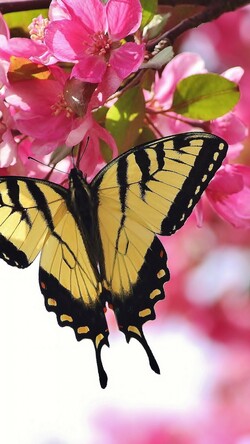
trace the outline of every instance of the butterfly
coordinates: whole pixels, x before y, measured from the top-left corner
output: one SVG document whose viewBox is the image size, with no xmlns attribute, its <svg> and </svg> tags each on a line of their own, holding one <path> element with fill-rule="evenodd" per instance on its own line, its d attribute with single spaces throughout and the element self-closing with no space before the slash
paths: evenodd
<svg viewBox="0 0 250 444">
<path fill-rule="evenodd" d="M 101 362 L 101 347 L 108 344 L 108 328 L 105 316 L 106 305 L 113 309 L 119 328 L 125 335 L 127 342 L 133 337 L 139 341 L 146 351 L 151 368 L 159 374 L 159 367 L 143 333 L 142 326 L 146 321 L 155 319 L 154 304 L 164 297 L 164 283 L 169 280 L 166 253 L 157 235 L 171 235 L 183 225 L 225 157 L 227 150 L 227 143 L 219 137 L 208 133 L 194 132 L 165 137 L 133 148 L 107 164 L 89 184 L 78 167 L 73 167 L 69 174 L 69 189 L 45 180 L 16 176 L 0 177 L 0 257 L 10 265 L 22 268 L 28 267 L 41 251 L 39 274 L 39 282 L 47 310 L 55 313 L 60 326 L 69 326 L 73 328 L 77 341 L 87 337 L 93 341 L 101 387 L 105 388 L 108 378 Z"/>
</svg>

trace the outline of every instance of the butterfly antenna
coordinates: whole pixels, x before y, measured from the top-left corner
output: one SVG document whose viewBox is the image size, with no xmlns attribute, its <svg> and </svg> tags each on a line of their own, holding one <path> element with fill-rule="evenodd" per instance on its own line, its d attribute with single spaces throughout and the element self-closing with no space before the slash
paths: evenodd
<svg viewBox="0 0 250 444">
<path fill-rule="evenodd" d="M 46 167 L 50 168 L 50 169 L 49 173 L 45 176 L 45 180 L 49 179 L 49 178 L 54 170 L 59 172 L 63 174 L 67 174 L 66 172 L 61 170 L 55 167 L 57 166 L 54 165 L 46 164 L 43 162 L 30 156 L 27 157 L 29 158 L 27 159 L 32 160 Z"/>
<path fill-rule="evenodd" d="M 82 159 L 84 154 L 85 154 L 87 147 L 89 143 L 90 138 L 88 135 L 84 149 L 82 150 L 81 155 L 79 159 L 79 163 Z"/>
<path fill-rule="evenodd" d="M 88 135 L 86 143 L 83 149 L 81 149 L 80 144 L 77 145 L 73 147 L 71 152 L 73 167 L 75 168 L 79 168 L 80 163 L 84 154 L 85 154 L 89 141 L 89 137 Z M 74 150 L 76 153 L 76 155 L 74 155 Z M 75 158 L 76 156 L 76 160 L 75 162 Z"/>
</svg>

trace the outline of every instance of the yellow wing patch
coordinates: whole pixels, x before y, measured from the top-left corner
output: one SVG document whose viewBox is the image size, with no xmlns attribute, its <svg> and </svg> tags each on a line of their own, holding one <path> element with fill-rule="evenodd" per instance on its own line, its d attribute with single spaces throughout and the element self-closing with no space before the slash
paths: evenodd
<svg viewBox="0 0 250 444">
<path fill-rule="evenodd" d="M 73 298 L 80 300 L 86 305 L 91 307 L 96 301 L 102 291 L 102 287 L 94 270 L 90 262 L 89 257 L 82 239 L 82 236 L 72 214 L 68 211 L 65 202 L 62 205 L 62 216 L 54 229 L 53 234 L 49 234 L 47 238 L 41 255 L 40 266 L 43 270 L 54 277 L 65 289 L 69 291 Z"/>
</svg>

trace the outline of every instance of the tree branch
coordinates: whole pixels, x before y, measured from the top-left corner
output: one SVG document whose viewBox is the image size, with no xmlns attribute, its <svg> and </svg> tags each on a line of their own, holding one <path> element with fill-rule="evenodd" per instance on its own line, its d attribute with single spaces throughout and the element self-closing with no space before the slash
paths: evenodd
<svg viewBox="0 0 250 444">
<path fill-rule="evenodd" d="M 19 0 L 11 1 L 6 0 L 4 1 L 0 0 L 0 12 L 3 14 L 11 12 L 23 11 L 28 10 L 48 8 L 50 3 L 50 0 Z"/>
<path fill-rule="evenodd" d="M 214 0 L 159 0 L 159 4 L 162 5 L 175 7 L 176 6 L 184 5 L 197 6 L 204 6 L 208 7 L 212 5 L 214 2 Z M 222 4 L 223 2 L 223 0 L 222 0 Z"/>
<path fill-rule="evenodd" d="M 151 50 L 163 39 L 167 40 L 171 45 L 175 40 L 176 38 L 186 31 L 197 27 L 201 24 L 209 22 L 216 19 L 223 14 L 227 12 L 231 12 L 250 3 L 249 0 L 214 0 L 205 3 L 210 5 L 200 12 L 182 21 L 175 26 L 174 27 L 155 39 L 150 41 L 147 46 L 147 49 Z M 183 4 L 185 0 L 169 0 L 165 0 L 164 4 L 171 3 L 176 4 Z M 194 0 L 192 4 L 200 5 L 205 2 L 202 0 Z M 186 5 L 188 1 L 191 5 L 191 0 L 187 0 L 186 1 Z"/>
</svg>

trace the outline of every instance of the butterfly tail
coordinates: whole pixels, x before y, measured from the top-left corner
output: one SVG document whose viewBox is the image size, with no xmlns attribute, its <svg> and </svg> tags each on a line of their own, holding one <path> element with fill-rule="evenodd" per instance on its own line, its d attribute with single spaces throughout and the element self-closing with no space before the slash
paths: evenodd
<svg viewBox="0 0 250 444">
<path fill-rule="evenodd" d="M 45 300 L 45 305 L 48 311 L 56 313 L 58 324 L 63 327 L 68 326 L 74 330 L 76 338 L 79 341 L 86 338 L 92 340 L 95 348 L 96 358 L 100 382 L 102 388 L 105 388 L 107 384 L 107 376 L 102 364 L 101 357 L 101 350 L 104 344 L 105 345 L 109 346 L 108 339 L 109 333 L 103 309 L 102 303 L 97 301 L 89 307 L 80 300 L 72 298 L 71 292 L 62 286 L 57 279 L 47 272 L 40 266 L 39 275 L 40 288 Z"/>
<path fill-rule="evenodd" d="M 132 337 L 138 340 L 146 351 L 149 361 L 150 366 L 153 371 L 158 374 L 160 374 L 160 369 L 156 360 L 147 342 L 142 330 L 136 327 L 131 327 L 133 328 L 128 328 L 128 330 L 127 331 L 123 331 L 121 327 L 120 330 L 125 334 L 126 340 L 128 343 Z"/>
<path fill-rule="evenodd" d="M 107 338 L 101 337 L 103 338 L 98 338 L 98 335 L 93 343 L 94 342 L 96 357 L 97 366 L 98 370 L 100 384 L 103 389 L 107 386 L 108 378 L 103 366 L 101 358 L 101 351 L 102 347 L 104 344 L 108 346 L 109 348 L 109 343 Z"/>
<path fill-rule="evenodd" d="M 138 340 L 144 348 L 147 354 L 151 368 L 157 373 L 160 373 L 159 367 L 147 342 L 143 333 L 142 327 L 145 322 L 156 318 L 154 307 L 157 301 L 164 299 L 165 295 L 164 290 L 164 283 L 169 280 L 169 271 L 167 267 L 167 255 L 159 239 L 156 237 L 153 241 L 146 254 L 144 263 L 139 273 L 138 281 L 133 286 L 132 284 L 130 294 L 126 294 L 121 298 L 115 295 L 112 296 L 112 304 L 119 328 L 125 335 L 128 343 L 132 337 Z"/>
</svg>

